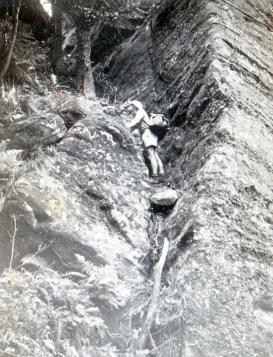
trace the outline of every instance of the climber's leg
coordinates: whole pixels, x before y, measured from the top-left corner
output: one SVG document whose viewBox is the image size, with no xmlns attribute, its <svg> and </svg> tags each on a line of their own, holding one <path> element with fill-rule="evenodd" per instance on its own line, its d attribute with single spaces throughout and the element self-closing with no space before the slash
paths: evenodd
<svg viewBox="0 0 273 357">
<path fill-rule="evenodd" d="M 158 176 L 158 164 L 155 153 L 155 147 L 151 146 L 147 148 L 146 149 L 146 155 L 148 160 L 150 164 L 151 170 L 151 176 L 154 177 Z"/>
<path fill-rule="evenodd" d="M 164 173 L 164 169 L 162 161 L 158 154 L 157 150 L 155 150 L 155 157 L 157 162 L 158 172 L 159 175 L 164 175 L 165 171 Z"/>
<path fill-rule="evenodd" d="M 156 148 L 158 144 L 158 139 L 156 135 L 148 128 L 146 128 L 141 134 L 142 141 L 145 149 L 145 155 L 149 164 L 150 165 L 146 165 L 151 168 L 150 172 L 150 176 L 154 177 L 158 176 L 158 165 L 157 160 L 155 154 Z"/>
</svg>

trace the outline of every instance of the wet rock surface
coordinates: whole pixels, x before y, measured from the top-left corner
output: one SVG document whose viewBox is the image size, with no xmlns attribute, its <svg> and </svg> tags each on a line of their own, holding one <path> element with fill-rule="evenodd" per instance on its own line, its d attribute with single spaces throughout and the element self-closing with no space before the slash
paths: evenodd
<svg viewBox="0 0 273 357">
<path fill-rule="evenodd" d="M 43 122 L 30 117 L 36 131 L 13 123 L 5 130 L 5 151 L 1 153 L 0 268 L 18 267 L 12 274 L 7 272 L 1 277 L 0 294 L 2 314 L 10 317 L 4 320 L 0 350 L 11 354 L 41 356 L 134 356 L 133 343 L 142 327 L 151 290 L 148 255 L 151 243 L 155 243 L 158 255 L 163 240 L 167 237 L 170 242 L 157 317 L 147 348 L 151 356 L 226 357 L 273 356 L 272 286 L 273 282 L 272 254 L 273 220 L 272 92 L 273 86 L 271 57 L 273 42 L 271 9 L 267 1 L 193 1 L 169 1 L 127 41 L 114 51 L 104 64 L 97 65 L 96 71 L 104 81 L 100 87 L 110 89 L 122 101 L 132 97 L 142 100 L 148 109 L 160 109 L 171 118 L 171 128 L 160 147 L 169 183 L 179 197 L 173 209 L 163 215 L 151 215 L 149 199 L 155 187 L 148 182 L 148 171 L 144 164 L 139 138 L 131 136 L 126 128 L 129 117 L 119 106 L 86 102 L 84 116 L 68 118 L 69 125 L 64 125 L 66 118 L 51 116 L 45 120 L 55 120 L 50 132 L 39 135 Z M 24 146 L 18 144 L 17 131 L 19 127 L 25 141 L 35 138 L 42 144 L 45 137 L 54 146 L 38 151 L 28 161 L 19 159 Z M 35 302 L 36 309 L 29 308 Z"/>
</svg>

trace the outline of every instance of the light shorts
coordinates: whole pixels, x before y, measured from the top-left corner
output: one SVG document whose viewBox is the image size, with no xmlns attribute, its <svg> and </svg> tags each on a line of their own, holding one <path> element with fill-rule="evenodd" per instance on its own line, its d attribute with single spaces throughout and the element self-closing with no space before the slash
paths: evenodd
<svg viewBox="0 0 273 357">
<path fill-rule="evenodd" d="M 158 145 L 158 137 L 148 128 L 144 130 L 141 135 L 141 138 L 143 142 L 144 148 L 149 148 L 147 147 L 154 146 L 156 148 Z"/>
</svg>

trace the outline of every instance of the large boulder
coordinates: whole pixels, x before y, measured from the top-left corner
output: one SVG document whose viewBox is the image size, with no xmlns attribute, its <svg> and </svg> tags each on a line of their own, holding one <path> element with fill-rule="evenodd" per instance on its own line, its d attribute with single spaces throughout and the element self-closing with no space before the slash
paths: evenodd
<svg viewBox="0 0 273 357">
<path fill-rule="evenodd" d="M 66 133 L 66 127 L 63 120 L 60 116 L 53 113 L 48 114 L 50 115 L 32 115 L 27 118 L 10 125 L 0 131 L 0 140 L 6 141 L 9 149 L 26 150 L 32 150 L 36 147 L 45 147 L 56 143 L 62 139 Z"/>
</svg>

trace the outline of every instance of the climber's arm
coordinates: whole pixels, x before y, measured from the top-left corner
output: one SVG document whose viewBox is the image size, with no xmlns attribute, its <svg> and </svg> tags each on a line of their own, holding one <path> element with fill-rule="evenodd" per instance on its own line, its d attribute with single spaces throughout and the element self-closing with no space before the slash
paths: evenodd
<svg viewBox="0 0 273 357">
<path fill-rule="evenodd" d="M 129 128 L 131 132 L 135 130 L 138 126 L 140 122 L 144 117 L 144 114 L 142 110 L 138 110 L 136 114 L 134 119 L 133 119 L 129 125 Z"/>
</svg>

